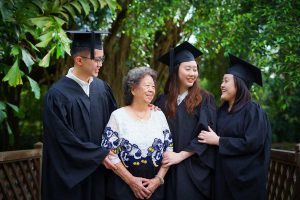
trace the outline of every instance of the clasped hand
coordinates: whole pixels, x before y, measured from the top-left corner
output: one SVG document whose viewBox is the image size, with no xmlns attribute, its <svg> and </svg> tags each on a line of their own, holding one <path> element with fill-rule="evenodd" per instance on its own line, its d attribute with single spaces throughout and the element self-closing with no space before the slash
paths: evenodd
<svg viewBox="0 0 300 200">
<path fill-rule="evenodd" d="M 133 177 L 129 184 L 130 187 L 134 194 L 136 198 L 141 199 L 149 199 L 152 195 L 155 190 L 159 187 L 160 183 L 160 181 L 156 178 L 148 179 L 140 177 Z"/>
</svg>

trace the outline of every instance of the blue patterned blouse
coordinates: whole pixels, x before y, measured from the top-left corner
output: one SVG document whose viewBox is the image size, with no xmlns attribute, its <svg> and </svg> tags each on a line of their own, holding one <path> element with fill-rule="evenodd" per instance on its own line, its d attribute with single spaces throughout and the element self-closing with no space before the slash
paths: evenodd
<svg viewBox="0 0 300 200">
<path fill-rule="evenodd" d="M 173 143 L 172 138 L 165 115 L 160 111 L 151 111 L 151 117 L 145 121 L 140 121 L 133 118 L 129 115 L 124 107 L 114 111 L 111 115 L 110 119 L 105 129 L 102 139 L 102 147 L 109 149 L 119 156 L 114 157 L 110 157 L 114 164 L 121 161 L 127 168 L 137 168 L 146 167 L 157 168 L 161 166 L 162 156 L 165 151 L 173 151 Z"/>
</svg>

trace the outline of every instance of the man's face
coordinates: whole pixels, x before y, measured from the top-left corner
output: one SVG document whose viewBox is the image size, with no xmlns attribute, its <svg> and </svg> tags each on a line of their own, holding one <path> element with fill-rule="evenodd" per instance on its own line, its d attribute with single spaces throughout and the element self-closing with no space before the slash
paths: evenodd
<svg viewBox="0 0 300 200">
<path fill-rule="evenodd" d="M 83 58 L 83 69 L 85 73 L 86 71 L 86 75 L 96 77 L 98 76 L 100 68 L 102 67 L 102 61 L 104 54 L 103 50 L 101 50 L 95 49 L 94 54 L 94 59 L 90 59 L 90 55 L 89 54 L 88 58 Z"/>
<path fill-rule="evenodd" d="M 94 59 L 91 59 L 90 52 L 83 52 L 76 56 L 76 60 L 77 64 L 79 67 L 80 73 L 82 76 L 89 77 L 97 77 L 99 73 L 99 71 L 102 66 L 104 58 L 104 54 L 103 50 L 95 49 L 94 52 Z"/>
</svg>

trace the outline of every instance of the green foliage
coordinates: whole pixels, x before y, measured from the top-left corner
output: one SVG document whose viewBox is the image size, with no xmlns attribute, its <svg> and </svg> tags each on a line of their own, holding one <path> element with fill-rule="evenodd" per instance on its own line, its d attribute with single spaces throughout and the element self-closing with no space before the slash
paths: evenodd
<svg viewBox="0 0 300 200">
<path fill-rule="evenodd" d="M 65 58 L 65 53 L 70 54 L 70 42 L 64 30 L 74 26 L 75 17 L 80 14 L 86 16 L 92 12 L 107 6 L 114 10 L 118 5 L 114 0 L 33 0 L 29 1 L 25 0 L 2 0 L 0 3 L 0 56 L 1 60 L 0 69 L 0 79 L 2 82 L 0 86 L 0 91 L 5 91 L 0 96 L 0 100 L 3 102 L 15 101 L 19 105 L 20 99 L 20 94 L 12 95 L 3 95 L 12 91 L 9 87 L 15 87 L 15 91 L 19 93 L 21 92 L 23 84 L 27 83 L 31 90 L 34 94 L 34 98 L 39 99 L 40 95 L 39 77 L 35 74 L 42 69 L 39 67 L 46 68 L 60 59 Z M 6 130 L 11 136 L 12 130 L 7 119 L 7 107 L 2 106 L 0 112 L 0 131 Z M 4 129 L 2 125 L 7 125 Z"/>
<path fill-rule="evenodd" d="M 66 60 L 65 55 L 70 53 L 70 42 L 64 30 L 69 29 L 110 29 L 115 37 L 109 41 L 113 49 L 121 48 L 122 39 L 131 41 L 129 49 L 120 49 L 130 53 L 115 58 L 110 67 L 114 73 L 121 73 L 118 67 L 119 61 L 126 55 L 125 61 L 128 68 L 140 66 L 150 66 L 156 68 L 155 57 L 162 53 L 163 48 L 158 52 L 156 48 L 163 44 L 157 42 L 157 38 L 162 37 L 171 41 L 168 46 L 176 46 L 175 42 L 189 41 L 201 49 L 204 54 L 201 58 L 200 65 L 200 84 L 214 94 L 217 101 L 220 94 L 219 90 L 221 79 L 228 66 L 228 53 L 234 54 L 260 67 L 263 71 L 264 87 L 260 88 L 255 86 L 252 91 L 253 98 L 260 103 L 267 112 L 272 123 L 274 141 L 300 141 L 300 118 L 298 114 L 300 110 L 299 88 L 300 80 L 300 53 L 299 49 L 300 37 L 300 9 L 300 2 L 287 0 L 261 1 L 228 0 L 224 1 L 182 0 L 163 1 L 155 0 L 148 1 L 144 0 L 119 1 L 111 0 L 1 0 L 0 5 L 0 32 L 0 56 L 1 60 L 0 67 L 0 91 L 9 91 L 6 86 L 17 88 L 22 85 L 20 105 L 18 115 L 21 120 L 20 125 L 25 135 L 30 135 L 30 130 L 33 130 L 35 140 L 41 128 L 40 120 L 42 103 L 41 97 L 46 91 L 54 75 L 55 65 Z M 8 104 L 9 100 L 0 95 L 0 122 L 7 127 L 8 132 L 12 132 L 7 119 L 7 109 L 14 109 Z M 37 72 L 43 72 L 44 77 L 39 77 Z M 165 73 L 165 71 L 159 69 L 160 73 Z M 110 52 L 105 52 L 109 57 Z"/>
<path fill-rule="evenodd" d="M 17 59 L 11 68 L 3 79 L 3 81 L 8 81 L 10 86 L 14 86 L 14 87 L 20 84 L 24 84 L 23 83 L 21 76 L 21 72 L 18 65 L 18 61 Z"/>
</svg>

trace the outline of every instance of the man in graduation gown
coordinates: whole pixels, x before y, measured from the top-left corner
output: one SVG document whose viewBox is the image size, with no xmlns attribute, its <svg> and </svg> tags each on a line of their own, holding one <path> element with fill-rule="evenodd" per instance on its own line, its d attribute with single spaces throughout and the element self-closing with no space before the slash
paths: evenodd
<svg viewBox="0 0 300 200">
<path fill-rule="evenodd" d="M 101 66 L 104 58 L 101 40 L 99 32 L 81 32 L 73 31 L 74 38 L 72 43 L 71 54 L 74 61 L 74 67 L 70 68 L 68 74 L 56 82 L 49 90 L 44 100 L 43 124 L 44 130 L 43 162 L 42 165 L 42 199 L 55 199 L 72 200 L 76 199 L 89 200 L 98 200 L 105 199 L 105 180 L 104 175 L 106 170 L 103 164 L 108 168 L 114 167 L 108 158 L 109 151 L 101 148 L 101 143 L 102 133 L 109 119 L 111 112 L 115 110 L 117 106 L 110 87 L 103 81 L 97 78 Z"/>
<path fill-rule="evenodd" d="M 217 129 L 216 134 L 213 130 L 205 131 L 201 131 L 199 138 L 199 142 L 214 145 L 218 145 L 218 150 L 216 162 L 216 170 L 215 193 L 216 200 L 263 200 L 267 199 L 266 188 L 267 172 L 269 164 L 271 143 L 271 127 L 267 115 L 259 105 L 250 99 L 250 91 L 251 85 L 255 82 L 262 87 L 262 81 L 260 69 L 243 60 L 232 55 L 230 55 L 231 66 L 225 75 L 221 86 L 222 94 L 221 98 L 224 102 L 218 111 L 217 116 Z M 234 84 L 230 83 L 234 80 Z"/>
</svg>

